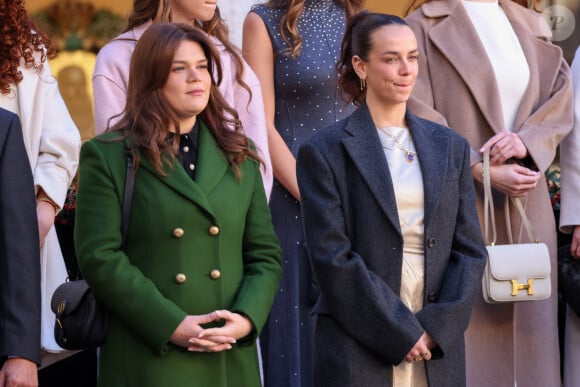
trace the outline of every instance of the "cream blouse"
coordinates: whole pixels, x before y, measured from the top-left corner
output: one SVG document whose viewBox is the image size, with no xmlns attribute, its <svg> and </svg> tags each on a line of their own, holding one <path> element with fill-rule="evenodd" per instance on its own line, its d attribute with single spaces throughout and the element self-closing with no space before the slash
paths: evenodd
<svg viewBox="0 0 580 387">
<path fill-rule="evenodd" d="M 378 129 L 379 137 L 388 163 L 393 185 L 403 240 L 403 262 L 400 295 L 401 301 L 412 311 L 416 313 L 423 307 L 424 281 L 424 196 L 423 183 L 419 160 L 410 135 L 409 129 L 400 127 L 388 127 Z M 409 363 L 404 361 L 393 368 L 393 387 L 427 387 L 427 382 L 424 361 Z"/>
</svg>

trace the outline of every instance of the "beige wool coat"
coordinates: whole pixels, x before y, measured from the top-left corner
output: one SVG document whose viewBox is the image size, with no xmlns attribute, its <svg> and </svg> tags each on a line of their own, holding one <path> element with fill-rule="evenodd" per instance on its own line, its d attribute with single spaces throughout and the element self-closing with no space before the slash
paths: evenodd
<svg viewBox="0 0 580 387">
<path fill-rule="evenodd" d="M 481 296 L 477 298 L 470 324 L 466 333 L 467 386 L 515 386 L 560 386 L 557 320 L 556 242 L 555 222 L 545 181 L 541 179 L 537 187 L 527 194 L 524 204 L 537 236 L 548 245 L 552 260 L 552 296 L 549 300 L 527 303 L 486 305 Z M 413 96 L 434 108 L 445 117 L 449 126 L 467 139 L 472 148 L 472 164 L 482 160 L 477 150 L 491 137 L 504 129 L 500 97 L 492 66 L 466 11 L 459 0 L 440 0 L 427 3 L 410 15 L 407 20 L 416 34 L 420 52 L 420 72 Z M 528 154 L 538 170 L 545 171 L 553 161 L 558 144 L 573 126 L 572 91 L 569 69 L 562 57 L 561 49 L 549 42 L 549 31 L 540 19 L 540 15 L 508 0 L 499 0 L 518 38 L 530 68 L 530 78 L 527 91 L 521 103 L 514 130 L 528 149 Z M 511 224 L 515 241 L 527 242 L 517 211 L 512 206 L 508 214 L 504 210 L 505 196 L 496 190 L 494 194 L 499 230 L 497 243 L 509 243 L 506 223 Z M 478 213 L 483 220 L 483 188 L 476 182 Z"/>
</svg>

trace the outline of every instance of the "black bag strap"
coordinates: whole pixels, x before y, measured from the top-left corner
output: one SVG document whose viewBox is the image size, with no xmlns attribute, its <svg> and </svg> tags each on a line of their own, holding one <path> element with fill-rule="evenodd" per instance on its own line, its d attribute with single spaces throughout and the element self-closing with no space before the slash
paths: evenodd
<svg viewBox="0 0 580 387">
<path fill-rule="evenodd" d="M 133 163 L 133 156 L 130 150 L 128 150 L 126 158 L 126 176 L 122 209 L 122 242 L 121 249 L 124 250 L 126 243 L 126 238 L 128 227 L 131 209 L 132 199 L 134 187 L 135 178 L 135 174 L 132 169 Z"/>
</svg>

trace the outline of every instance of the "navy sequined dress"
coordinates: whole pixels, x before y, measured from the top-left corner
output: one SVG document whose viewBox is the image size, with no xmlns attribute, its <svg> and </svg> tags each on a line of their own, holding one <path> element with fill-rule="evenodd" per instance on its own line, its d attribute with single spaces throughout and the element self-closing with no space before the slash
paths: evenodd
<svg viewBox="0 0 580 387">
<path fill-rule="evenodd" d="M 287 45 L 280 34 L 280 21 L 285 9 L 270 8 L 263 5 L 256 5 L 251 9 L 264 21 L 272 42 L 275 54 L 274 72 L 275 88 L 275 127 L 295 157 L 301 144 L 315 132 L 347 116 L 353 111 L 339 96 L 335 66 L 338 59 L 346 21 L 345 12 L 335 0 L 306 0 L 304 9 L 298 21 L 298 30 L 303 40 L 300 54 L 294 59 L 287 54 Z M 312 385 L 312 352 L 314 321 L 310 315 L 314 295 L 308 258 L 304 243 L 300 205 L 280 183 L 275 181 L 270 200 L 273 222 L 283 251 L 283 273 L 280 288 L 260 340 L 264 367 L 265 387 L 307 387 Z"/>
</svg>

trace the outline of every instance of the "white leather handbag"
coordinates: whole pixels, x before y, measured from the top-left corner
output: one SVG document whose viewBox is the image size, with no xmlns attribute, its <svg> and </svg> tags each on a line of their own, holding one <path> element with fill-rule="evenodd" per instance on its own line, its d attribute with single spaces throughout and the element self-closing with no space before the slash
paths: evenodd
<svg viewBox="0 0 580 387">
<path fill-rule="evenodd" d="M 531 225 L 519 198 L 510 198 L 519 212 L 525 229 L 531 243 L 496 245 L 496 229 L 493 200 L 490 181 L 489 160 L 489 150 L 484 155 L 483 171 L 484 189 L 484 220 L 485 236 L 488 240 L 488 259 L 482 280 L 482 287 L 484 300 L 489 303 L 512 302 L 541 300 L 549 298 L 551 294 L 550 258 L 547 246 L 533 237 Z M 492 237 L 489 241 L 489 231 L 488 226 L 489 220 L 491 224 Z"/>
</svg>

